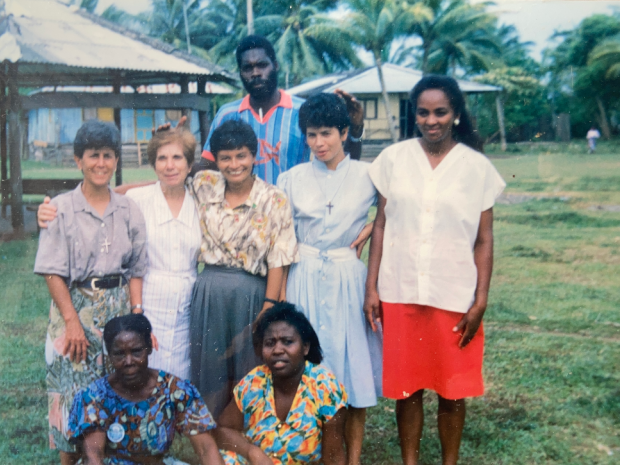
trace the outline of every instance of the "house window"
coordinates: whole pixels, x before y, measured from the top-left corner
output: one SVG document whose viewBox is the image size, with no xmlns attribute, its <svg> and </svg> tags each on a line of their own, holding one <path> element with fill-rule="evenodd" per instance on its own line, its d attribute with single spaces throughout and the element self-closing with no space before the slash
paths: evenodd
<svg viewBox="0 0 620 465">
<path fill-rule="evenodd" d="M 377 119 L 377 99 L 358 99 L 362 105 L 364 109 L 364 119 Z"/>
<path fill-rule="evenodd" d="M 135 110 L 135 120 L 136 142 L 142 143 L 147 142 L 151 139 L 152 135 L 151 131 L 154 126 L 154 110 Z"/>
<path fill-rule="evenodd" d="M 83 108 L 82 111 L 83 117 L 83 121 L 87 121 L 97 119 L 97 108 Z"/>
</svg>

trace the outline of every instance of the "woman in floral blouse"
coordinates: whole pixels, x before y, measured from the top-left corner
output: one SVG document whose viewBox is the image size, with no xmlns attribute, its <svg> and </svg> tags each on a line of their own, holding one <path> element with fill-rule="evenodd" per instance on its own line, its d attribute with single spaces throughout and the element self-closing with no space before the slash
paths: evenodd
<svg viewBox="0 0 620 465">
<path fill-rule="evenodd" d="M 264 313 L 257 325 L 254 344 L 262 349 L 262 357 L 265 364 L 256 368 L 243 378 L 234 390 L 234 398 L 218 419 L 218 428 L 214 435 L 227 465 L 287 465 L 323 463 L 327 465 L 347 463 L 344 447 L 344 423 L 346 419 L 347 396 L 343 387 L 331 372 L 319 364 L 323 359 L 317 335 L 305 316 L 291 304 L 283 302 L 275 305 Z"/>
<path fill-rule="evenodd" d="M 279 299 L 283 276 L 283 268 L 298 260 L 297 246 L 289 201 L 282 191 L 252 175 L 257 147 L 256 135 L 249 125 L 241 121 L 228 121 L 216 129 L 211 138 L 211 149 L 220 172 L 207 170 L 199 172 L 189 181 L 198 211 L 202 233 L 202 241 L 199 261 L 205 265 L 194 286 L 191 308 L 191 327 L 190 332 L 192 381 L 197 385 L 211 412 L 217 417 L 230 400 L 234 385 L 259 363 L 252 346 L 251 328 L 260 313 Z"/>
</svg>

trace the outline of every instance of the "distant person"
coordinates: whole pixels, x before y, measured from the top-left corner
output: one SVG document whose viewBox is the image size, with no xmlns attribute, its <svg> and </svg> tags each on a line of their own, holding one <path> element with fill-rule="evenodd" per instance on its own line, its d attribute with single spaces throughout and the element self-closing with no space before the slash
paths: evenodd
<svg viewBox="0 0 620 465">
<path fill-rule="evenodd" d="M 465 398 L 483 395 L 482 367 L 484 343 L 482 320 L 486 309 L 493 263 L 493 204 L 506 185 L 489 160 L 479 152 L 483 146 L 472 126 L 463 95 L 453 78 L 430 75 L 421 79 L 413 89 L 410 98 L 421 137 L 400 142 L 385 149 L 371 165 L 369 174 L 379 193 L 377 214 L 372 233 L 366 289 L 365 310 L 371 326 L 380 319 L 384 330 L 383 396 L 396 400 L 397 421 L 403 464 L 417 464 L 423 425 L 423 391 L 428 388 L 438 394 L 438 426 L 443 465 L 456 465 L 465 419 Z"/>
<path fill-rule="evenodd" d="M 235 52 L 241 80 L 249 95 L 241 99 L 222 106 L 214 118 L 202 156 L 203 169 L 215 160 L 211 145 L 212 132 L 225 121 L 234 120 L 242 120 L 251 126 L 258 138 L 258 149 L 254 171 L 264 181 L 275 184 L 280 173 L 309 160 L 310 151 L 298 124 L 300 107 L 304 100 L 277 88 L 277 75 L 279 66 L 273 46 L 268 40 L 261 36 L 254 35 L 243 38 Z M 345 92 L 338 90 L 336 92 L 345 99 L 351 120 L 348 148 L 352 158 L 359 159 L 361 154 L 361 138 L 363 134 L 363 109 L 360 103 L 352 96 Z"/>
<path fill-rule="evenodd" d="M 114 370 L 109 374 L 94 381 L 85 389 L 76 395 L 71 411 L 68 435 L 74 443 L 80 444 L 88 465 L 124 465 L 163 464 L 168 462 L 164 457 L 169 450 L 177 433 L 188 438 L 194 449 L 201 465 L 225 465 L 216 444 L 210 433 L 216 426 L 215 422 L 196 388 L 190 383 L 164 371 L 149 368 L 149 356 L 152 352 L 152 327 L 144 315 L 127 315 L 111 319 L 105 326 L 104 337 L 107 353 Z"/>
<path fill-rule="evenodd" d="M 597 128 L 593 125 L 587 133 L 586 137 L 588 141 L 589 152 L 587 153 L 591 154 L 595 152 L 596 148 L 597 139 L 601 137 L 601 135 Z"/>
<path fill-rule="evenodd" d="M 83 180 L 75 190 L 55 197 L 51 202 L 57 209 L 57 217 L 41 231 L 34 272 L 44 276 L 52 299 L 45 351 L 49 413 L 49 436 L 51 449 L 59 449 L 62 465 L 77 464 L 80 452 L 67 440 L 68 414 L 77 392 L 105 374 L 102 332 L 106 323 L 116 316 L 142 311 L 142 278 L 146 272 L 146 231 L 144 218 L 138 207 L 131 199 L 114 193 L 109 187 L 110 180 L 115 171 L 121 150 L 120 133 L 114 125 L 93 120 L 87 122 L 78 130 L 74 143 L 74 159 L 83 176 Z"/>
</svg>

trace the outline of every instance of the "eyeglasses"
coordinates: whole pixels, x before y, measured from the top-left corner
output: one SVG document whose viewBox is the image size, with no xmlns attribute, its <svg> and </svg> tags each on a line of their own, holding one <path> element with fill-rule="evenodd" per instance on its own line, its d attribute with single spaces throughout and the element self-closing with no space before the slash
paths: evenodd
<svg viewBox="0 0 620 465">
<path fill-rule="evenodd" d="M 133 349 L 127 352 L 122 353 L 118 352 L 111 352 L 109 355 L 110 360 L 113 362 L 119 362 L 123 361 L 128 354 L 134 359 L 138 359 L 142 358 L 148 349 L 147 347 L 137 349 Z"/>
</svg>

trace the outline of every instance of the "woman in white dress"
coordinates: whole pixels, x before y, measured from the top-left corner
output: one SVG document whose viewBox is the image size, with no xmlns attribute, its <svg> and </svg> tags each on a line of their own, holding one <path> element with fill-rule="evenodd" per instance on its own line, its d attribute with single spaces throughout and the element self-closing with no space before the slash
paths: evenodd
<svg viewBox="0 0 620 465">
<path fill-rule="evenodd" d="M 189 309 L 193 286 L 197 276 L 196 267 L 201 241 L 201 232 L 195 203 L 184 184 L 194 160 L 196 140 L 188 130 L 178 129 L 157 132 L 150 141 L 147 150 L 148 158 L 158 177 L 157 183 L 127 190 L 125 194 L 137 203 L 146 220 L 148 263 L 143 285 L 143 309 L 153 328 L 153 333 L 157 338 L 155 347 L 159 349 L 149 357 L 149 366 L 154 369 L 163 370 L 182 379 L 188 379 L 190 375 L 189 329 L 190 321 Z M 38 212 L 39 225 L 43 228 L 56 217 L 56 209 L 47 199 Z"/>
<path fill-rule="evenodd" d="M 143 297 L 144 313 L 150 321 L 160 348 L 149 357 L 149 366 L 154 369 L 163 370 L 182 379 L 190 379 L 190 349 L 189 340 L 190 314 L 189 310 L 193 287 L 197 274 L 196 266 L 201 242 L 201 232 L 195 204 L 184 183 L 193 163 L 196 146 L 196 141 L 190 131 L 179 129 L 156 132 L 147 147 L 147 156 L 158 177 L 156 184 L 128 190 L 126 194 L 138 204 L 145 218 L 147 231 L 148 265 L 143 287 Z"/>
<path fill-rule="evenodd" d="M 356 253 L 355 246 L 359 244 L 359 254 L 372 226 L 366 226 L 369 208 L 375 203 L 376 191 L 368 174 L 369 164 L 350 159 L 343 149 L 350 124 L 345 102 L 335 94 L 319 94 L 308 99 L 300 108 L 299 123 L 314 156 L 313 161 L 299 165 L 279 176 L 278 185 L 287 195 L 291 204 L 301 261 L 291 265 L 286 285 L 286 300 L 295 304 L 308 318 L 317 333 L 325 355 L 324 363 L 344 386 L 349 398 L 349 412 L 345 432 L 349 464 L 358 464 L 360 460 L 365 420 L 365 408 L 376 405 L 381 389 L 381 343 L 378 332 L 374 334 L 365 320 L 363 309 L 366 268 Z"/>
</svg>

